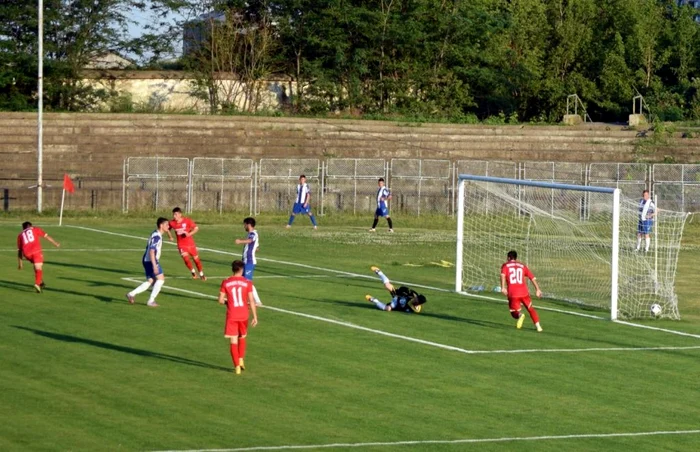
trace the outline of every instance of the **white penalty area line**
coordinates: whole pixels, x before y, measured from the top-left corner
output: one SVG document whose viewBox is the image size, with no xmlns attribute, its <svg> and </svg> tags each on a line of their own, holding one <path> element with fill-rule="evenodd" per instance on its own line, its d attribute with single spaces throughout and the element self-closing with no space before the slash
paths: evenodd
<svg viewBox="0 0 700 452">
<path fill-rule="evenodd" d="M 676 435 L 691 435 L 700 434 L 700 430 L 678 430 L 673 431 L 630 432 L 622 433 L 599 433 L 522 437 L 478 438 L 474 438 L 450 440 L 424 440 L 383 442 L 341 443 L 305 445 L 259 446 L 239 448 L 213 449 L 168 450 L 158 452 L 235 452 L 289 450 L 316 449 L 384 447 L 400 446 L 440 445 L 463 444 L 493 443 L 563 440 L 580 439 L 597 439 Z"/>
<path fill-rule="evenodd" d="M 349 272 L 314 266 L 294 262 L 284 261 L 266 258 L 258 258 L 258 260 L 268 262 L 327 272 L 360 278 L 371 279 L 376 279 L 376 277 Z M 693 334 L 680 331 L 650 326 L 636 323 L 621 321 L 615 321 L 617 324 L 646 329 L 693 338 L 700 339 L 700 334 Z M 132 235 L 81 226 L 65 225 L 67 227 L 90 231 L 105 234 L 146 241 L 146 238 Z M 541 306 L 537 306 L 537 310 L 549 311 L 599 320 L 607 320 L 607 318 L 599 316 L 577 312 Z M 401 281 L 393 281 L 398 284 L 403 284 L 445 293 L 458 293 L 452 290 L 441 288 Z M 464 292 L 458 292 L 460 294 L 471 297 L 504 303 L 505 301 L 498 298 Z M 208 248 L 199 248 L 199 250 L 225 255 L 233 256 L 237 256 L 240 254 Z M 176 245 L 172 242 L 164 242 L 173 245 Z"/>
<path fill-rule="evenodd" d="M 602 347 L 592 348 L 562 349 L 526 349 L 504 350 L 471 350 L 435 342 L 366 327 L 351 323 L 328 318 L 275 307 L 266 304 L 260 307 L 269 310 L 323 322 L 371 333 L 406 341 L 471 355 L 500 354 L 545 353 L 570 353 L 593 352 L 617 352 L 640 351 L 667 351 L 690 350 L 699 350 L 700 346 L 670 346 L 648 347 L 616 347 L 606 348 Z M 165 285 L 163 289 L 187 294 L 208 299 L 218 300 L 218 296 L 203 293 Z M 125 276 L 122 280 L 140 284 L 143 280 Z"/>
</svg>

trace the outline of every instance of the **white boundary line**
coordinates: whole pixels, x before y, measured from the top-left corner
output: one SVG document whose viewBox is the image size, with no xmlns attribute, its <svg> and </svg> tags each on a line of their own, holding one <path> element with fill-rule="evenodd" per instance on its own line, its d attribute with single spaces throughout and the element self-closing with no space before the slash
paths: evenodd
<svg viewBox="0 0 700 452">
<path fill-rule="evenodd" d="M 382 442 L 348 443 L 342 443 L 307 445 L 260 446 L 239 448 L 219 449 L 200 449 L 159 451 L 163 452 L 236 452 L 261 451 L 316 449 L 347 448 L 357 448 L 399 446 L 466 444 L 535 441 L 602 438 L 617 438 L 674 435 L 685 435 L 700 434 L 700 430 L 679 430 L 674 431 L 631 432 L 623 433 L 600 433 L 542 436 L 524 437 L 478 438 L 447 440 L 425 440 Z"/>
<path fill-rule="evenodd" d="M 614 320 L 614 323 L 636 327 L 640 328 L 647 329 L 669 333 L 684 336 L 696 338 L 700 338 L 700 335 L 688 333 L 658 327 L 648 326 L 650 325 L 637 324 L 625 321 L 619 320 Z"/>
<path fill-rule="evenodd" d="M 526 349 L 504 350 L 471 350 L 443 344 L 366 327 L 351 323 L 285 309 L 264 305 L 263 308 L 269 310 L 323 322 L 406 341 L 471 355 L 498 354 L 543 353 L 569 353 L 592 352 L 604 352 L 611 351 L 616 352 L 639 351 L 689 350 L 700 350 L 700 346 L 677 346 L 641 347 L 582 348 L 572 349 Z M 184 293 L 208 299 L 218 300 L 217 296 L 175 287 L 164 285 L 163 289 Z M 138 284 L 144 280 L 123 276 L 122 280 Z"/>
<path fill-rule="evenodd" d="M 313 279 L 336 278 L 353 278 L 356 276 L 334 275 L 268 275 L 258 275 L 260 276 L 255 276 L 255 280 L 262 279 Z M 190 276 L 168 276 L 168 279 L 182 279 L 189 280 L 194 279 Z M 223 276 L 214 276 L 206 275 L 207 279 L 225 279 L 231 276 L 230 274 Z"/>
<path fill-rule="evenodd" d="M 258 260 L 316 270 L 368 279 L 375 279 L 374 277 L 355 273 L 313 266 L 305 264 L 298 263 L 265 258 L 258 258 Z M 693 334 L 680 331 L 623 321 L 616 321 L 617 324 L 646 329 L 693 338 L 700 339 L 700 334 Z M 89 231 L 145 241 L 146 238 L 87 227 L 70 225 L 64 226 Z M 546 307 L 538 306 L 540 310 L 556 312 L 601 320 L 606 320 L 606 318 L 592 315 Z M 399 284 L 404 284 L 436 291 L 448 293 L 457 293 L 452 290 L 400 281 L 393 281 Z M 198 248 L 201 250 L 226 255 L 237 256 L 240 254 L 225 251 L 207 248 Z M 503 302 L 503 300 L 485 296 L 459 292 L 462 294 L 471 297 Z M 164 242 L 174 245 L 172 242 Z"/>
<path fill-rule="evenodd" d="M 452 351 L 468 354 L 474 353 L 473 351 L 429 341 L 419 339 L 364 327 L 350 323 L 313 315 L 302 313 L 274 307 L 267 305 L 261 306 L 268 310 L 274 311 L 297 316 L 333 324 L 372 333 L 407 341 L 421 344 Z M 164 289 L 185 293 L 205 298 L 218 300 L 218 297 L 211 295 L 164 285 Z M 144 281 L 131 278 L 121 278 L 124 280 L 137 283 Z"/>
<path fill-rule="evenodd" d="M 145 251 L 141 248 L 131 248 L 133 249 L 125 248 L 108 249 L 104 248 L 82 248 L 78 249 L 64 248 L 44 248 L 41 252 L 126 252 Z M 11 249 L 0 249 L 0 252 L 17 252 L 16 248 Z M 171 251 L 177 251 L 175 250 L 168 250 Z"/>
</svg>

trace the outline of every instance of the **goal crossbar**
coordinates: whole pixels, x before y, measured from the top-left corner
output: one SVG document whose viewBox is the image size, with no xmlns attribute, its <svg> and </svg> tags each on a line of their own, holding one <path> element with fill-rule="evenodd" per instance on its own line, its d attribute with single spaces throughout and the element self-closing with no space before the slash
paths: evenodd
<svg viewBox="0 0 700 452">
<path fill-rule="evenodd" d="M 456 273 L 455 292 L 464 293 L 462 277 L 463 269 L 464 227 L 465 203 L 465 183 L 469 181 L 546 188 L 557 190 L 568 190 L 584 192 L 611 194 L 612 219 L 611 268 L 610 316 L 611 320 L 617 320 L 618 316 L 619 256 L 620 244 L 620 189 L 616 188 L 587 186 L 540 181 L 474 175 L 466 174 L 459 174 L 458 179 L 457 245 L 456 262 Z"/>
<path fill-rule="evenodd" d="M 556 189 L 580 191 L 585 192 L 605 193 L 614 194 L 615 190 L 620 190 L 615 188 L 577 185 L 573 184 L 566 184 L 550 182 L 496 177 L 472 175 L 468 174 L 460 174 L 458 177 L 460 182 L 464 180 L 470 180 L 475 181 L 527 186 Z"/>
</svg>

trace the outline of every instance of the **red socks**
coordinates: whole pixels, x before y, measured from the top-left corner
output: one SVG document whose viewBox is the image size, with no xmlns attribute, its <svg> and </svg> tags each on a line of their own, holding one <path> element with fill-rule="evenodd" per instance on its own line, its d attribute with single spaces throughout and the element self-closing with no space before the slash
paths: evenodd
<svg viewBox="0 0 700 452">
<path fill-rule="evenodd" d="M 239 338 L 238 345 L 238 354 L 240 358 L 244 358 L 245 357 L 246 345 L 246 339 L 244 338 Z"/>
<path fill-rule="evenodd" d="M 40 285 L 43 281 L 43 269 L 35 269 L 35 283 L 36 285 Z"/>
<path fill-rule="evenodd" d="M 201 260 L 198 258 L 200 257 L 194 257 L 193 259 L 197 268 L 200 273 L 202 272 L 202 267 Z M 191 267 L 190 268 L 191 270 Z"/>
<path fill-rule="evenodd" d="M 531 318 L 534 324 L 538 323 L 539 322 L 539 318 L 537 313 L 532 304 L 529 305 L 531 306 L 526 306 L 526 307 Z"/>
<path fill-rule="evenodd" d="M 193 267 L 191 262 L 189 256 L 182 256 L 182 258 L 185 264 L 190 271 L 193 271 Z"/>
<path fill-rule="evenodd" d="M 239 359 L 240 357 L 239 352 L 239 348 L 238 344 L 232 344 L 234 343 L 230 344 L 230 351 L 232 358 L 234 367 L 238 367 L 239 365 Z"/>
</svg>

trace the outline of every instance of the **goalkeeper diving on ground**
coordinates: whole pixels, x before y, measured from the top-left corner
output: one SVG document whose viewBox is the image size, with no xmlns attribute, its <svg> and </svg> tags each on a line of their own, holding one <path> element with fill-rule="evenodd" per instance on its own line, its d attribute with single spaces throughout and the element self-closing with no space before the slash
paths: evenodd
<svg viewBox="0 0 700 452">
<path fill-rule="evenodd" d="M 372 295 L 366 295 L 366 300 L 374 304 L 379 309 L 383 311 L 394 311 L 420 313 L 422 309 L 422 305 L 427 302 L 426 297 L 407 287 L 401 286 L 396 290 L 386 275 L 376 266 L 372 266 L 371 270 L 376 273 L 392 297 L 391 302 L 386 304 L 373 297 Z"/>
</svg>

